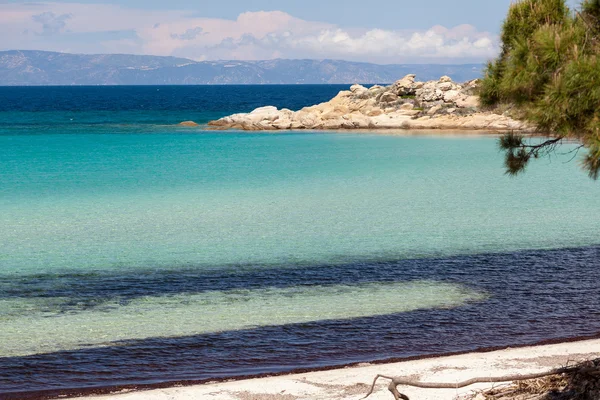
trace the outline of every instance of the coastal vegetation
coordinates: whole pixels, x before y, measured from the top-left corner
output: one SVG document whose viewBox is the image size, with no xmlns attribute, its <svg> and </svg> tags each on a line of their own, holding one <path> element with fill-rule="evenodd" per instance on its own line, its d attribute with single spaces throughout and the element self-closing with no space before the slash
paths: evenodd
<svg viewBox="0 0 600 400">
<path fill-rule="evenodd" d="M 500 146 L 506 153 L 505 163 L 509 174 L 517 174 L 524 171 L 530 160 L 553 151 L 563 140 L 570 139 L 578 141 L 588 151 L 581 164 L 593 179 L 598 179 L 600 172 L 600 0 L 584 0 L 578 10 L 571 11 L 563 0 L 521 0 L 511 5 L 501 33 L 502 49 L 498 58 L 488 64 L 480 91 L 481 104 L 486 106 L 513 105 L 516 116 L 533 124 L 541 132 L 550 134 L 552 138 L 546 141 L 526 140 L 523 136 L 511 133 L 504 136 L 500 141 Z"/>
</svg>

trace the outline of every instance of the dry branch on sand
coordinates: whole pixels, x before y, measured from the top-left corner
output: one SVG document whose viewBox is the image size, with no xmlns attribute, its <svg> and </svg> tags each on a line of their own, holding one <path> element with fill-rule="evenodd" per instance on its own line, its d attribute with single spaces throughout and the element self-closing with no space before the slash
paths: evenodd
<svg viewBox="0 0 600 400">
<path fill-rule="evenodd" d="M 510 375 L 497 377 L 475 378 L 460 383 L 426 383 L 395 377 L 377 375 L 373 382 L 371 389 L 364 399 L 368 398 L 374 391 L 377 381 L 381 378 L 391 380 L 388 389 L 396 400 L 409 400 L 409 397 L 399 391 L 397 386 L 409 386 L 428 389 L 455 389 L 467 387 L 479 383 L 500 383 L 517 381 L 514 385 L 481 393 L 486 400 L 594 400 L 600 400 L 600 359 L 586 362 L 575 366 L 559 368 L 548 372 L 523 375 Z"/>
</svg>

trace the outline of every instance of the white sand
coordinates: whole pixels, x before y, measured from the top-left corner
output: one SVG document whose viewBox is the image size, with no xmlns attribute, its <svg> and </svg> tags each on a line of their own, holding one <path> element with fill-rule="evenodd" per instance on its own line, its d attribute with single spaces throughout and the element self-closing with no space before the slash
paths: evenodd
<svg viewBox="0 0 600 400">
<path fill-rule="evenodd" d="M 370 365 L 319 372 L 194 386 L 115 394 L 106 396 L 86 397 L 95 400 L 109 399 L 126 400 L 295 400 L 301 399 L 322 400 L 361 399 L 368 391 L 373 378 L 378 374 L 407 377 L 427 382 L 448 382 L 453 383 L 476 377 L 499 376 L 509 374 L 524 374 L 545 371 L 588 359 L 600 358 L 600 340 L 587 340 L 578 342 L 514 349 L 485 353 L 473 353 L 462 355 L 381 365 Z M 478 389 L 492 387 L 484 384 L 458 390 L 427 390 L 401 386 L 400 390 L 414 400 L 450 400 Z M 380 381 L 376 391 L 370 398 L 374 400 L 392 400 L 393 398 L 387 390 L 388 381 Z"/>
</svg>

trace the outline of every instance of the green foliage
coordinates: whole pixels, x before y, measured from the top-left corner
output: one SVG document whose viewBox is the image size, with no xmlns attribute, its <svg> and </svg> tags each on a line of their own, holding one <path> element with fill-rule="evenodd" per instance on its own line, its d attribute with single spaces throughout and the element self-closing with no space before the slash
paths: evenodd
<svg viewBox="0 0 600 400">
<path fill-rule="evenodd" d="M 520 0 L 511 6 L 502 31 L 502 52 L 498 59 L 489 63 L 480 90 L 482 105 L 493 106 L 503 103 L 515 104 L 522 115 L 542 131 L 560 137 L 577 138 L 590 150 L 583 164 L 593 178 L 600 176 L 600 58 L 600 0 L 584 0 L 579 12 L 571 13 L 563 0 Z M 540 154 L 540 148 L 528 145 L 523 141 L 518 141 L 513 137 L 507 137 L 499 146 L 506 151 L 507 173 L 514 174 L 523 171 L 530 159 Z M 557 142 L 551 141 L 552 146 Z"/>
<path fill-rule="evenodd" d="M 511 51 L 516 41 L 526 41 L 532 36 L 539 26 L 546 24 L 561 24 L 569 18 L 569 10 L 564 0 L 523 0 L 511 5 L 508 15 L 504 23 L 502 30 L 501 38 L 503 46 L 503 55 Z"/>
<path fill-rule="evenodd" d="M 554 78 L 546 87 L 536 106 L 532 108 L 529 114 L 530 118 L 539 127 L 545 131 L 552 132 L 565 136 L 577 137 L 583 139 L 590 134 L 590 128 L 593 128 L 593 121 L 600 104 L 600 64 L 598 56 L 581 56 L 564 64 L 563 71 Z"/>
<path fill-rule="evenodd" d="M 524 143 L 524 139 L 522 135 L 517 135 L 511 132 L 505 135 L 500 138 L 498 143 L 501 150 L 512 150 L 516 148 L 522 147 Z"/>
<path fill-rule="evenodd" d="M 600 0 L 585 0 L 582 4 L 582 8 L 581 13 L 583 17 L 593 31 L 597 34 L 600 32 Z"/>
<path fill-rule="evenodd" d="M 500 84 L 503 74 L 503 70 L 504 64 L 499 60 L 497 61 L 489 62 L 485 71 L 484 78 L 481 82 L 481 85 L 479 89 L 480 100 L 483 106 L 493 106 L 497 104 L 501 101 Z"/>
</svg>

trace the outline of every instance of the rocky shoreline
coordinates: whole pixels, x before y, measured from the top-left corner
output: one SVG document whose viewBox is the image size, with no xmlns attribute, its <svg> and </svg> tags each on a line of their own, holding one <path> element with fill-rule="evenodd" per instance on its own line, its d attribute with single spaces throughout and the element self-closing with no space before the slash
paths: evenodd
<svg viewBox="0 0 600 400">
<path fill-rule="evenodd" d="M 482 110 L 479 105 L 479 98 L 476 94 L 479 79 L 460 84 L 445 76 L 436 81 L 422 82 L 415 81 L 416 76 L 411 74 L 406 76 L 390 86 L 382 86 L 376 85 L 369 88 L 359 85 L 353 85 L 349 91 L 342 91 L 330 101 L 295 111 L 268 106 L 259 108 L 249 113 L 236 114 L 209 122 L 209 126 L 215 129 L 235 129 L 252 131 L 293 130 L 311 129 L 315 130 L 400 129 L 420 129 L 518 131 L 533 131 L 527 123 L 513 119 L 509 115 Z"/>
</svg>

